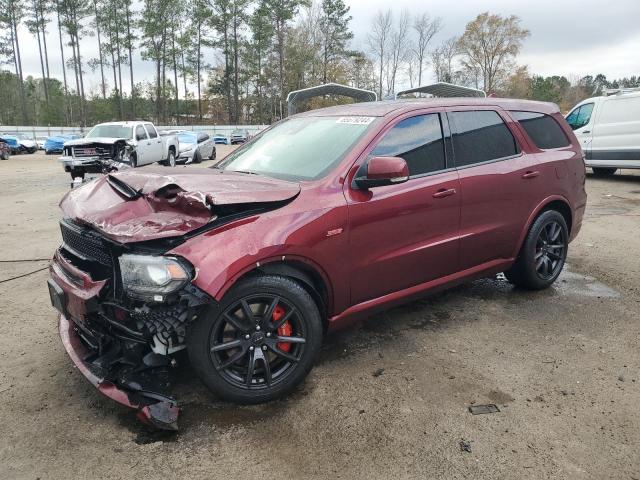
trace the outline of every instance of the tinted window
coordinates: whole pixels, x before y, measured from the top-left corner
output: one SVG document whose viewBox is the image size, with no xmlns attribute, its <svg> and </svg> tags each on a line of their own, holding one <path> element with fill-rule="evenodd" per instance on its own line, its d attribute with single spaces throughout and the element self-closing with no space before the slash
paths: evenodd
<svg viewBox="0 0 640 480">
<path fill-rule="evenodd" d="M 157 137 L 157 133 L 154 126 L 152 124 L 148 123 L 144 125 L 145 126 L 148 132 L 150 138 L 155 138 Z"/>
<path fill-rule="evenodd" d="M 198 143 L 201 143 L 209 139 L 209 137 L 208 135 L 203 133 L 199 133 L 198 136 Z"/>
<path fill-rule="evenodd" d="M 593 110 L 594 105 L 593 103 L 589 103 L 581 106 L 573 110 L 566 118 L 567 122 L 573 130 L 581 128 L 588 124 Z"/>
<path fill-rule="evenodd" d="M 434 114 L 413 117 L 401 121 L 385 134 L 373 151 L 370 156 L 394 156 L 403 158 L 407 163 L 411 176 L 437 171 L 445 168 L 444 144 L 439 115 Z"/>
<path fill-rule="evenodd" d="M 549 149 L 569 146 L 569 141 L 561 127 L 551 116 L 535 112 L 515 111 L 511 111 L 512 116 L 520 123 L 538 148 L 543 149 Z"/>
<path fill-rule="evenodd" d="M 139 124 L 136 128 L 136 139 L 138 140 L 142 140 L 147 139 L 147 135 L 144 128 L 140 125 Z"/>
<path fill-rule="evenodd" d="M 518 153 L 519 149 L 511 132 L 496 111 L 466 111 L 464 112 L 452 112 L 448 114 L 452 121 L 454 128 L 453 137 L 453 143 L 456 162 L 456 166 L 464 166 L 512 156 Z"/>
</svg>

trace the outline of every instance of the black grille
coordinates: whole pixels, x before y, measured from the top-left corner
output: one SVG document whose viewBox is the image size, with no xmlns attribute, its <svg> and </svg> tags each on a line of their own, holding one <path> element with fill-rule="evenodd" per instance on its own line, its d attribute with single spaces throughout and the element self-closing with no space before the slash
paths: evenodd
<svg viewBox="0 0 640 480">
<path fill-rule="evenodd" d="M 96 261 L 103 265 L 112 267 L 112 258 L 109 249 L 100 235 L 93 231 L 85 227 L 79 225 L 69 220 L 64 220 L 60 222 L 63 243 L 65 248 L 83 260 L 90 261 Z"/>
</svg>

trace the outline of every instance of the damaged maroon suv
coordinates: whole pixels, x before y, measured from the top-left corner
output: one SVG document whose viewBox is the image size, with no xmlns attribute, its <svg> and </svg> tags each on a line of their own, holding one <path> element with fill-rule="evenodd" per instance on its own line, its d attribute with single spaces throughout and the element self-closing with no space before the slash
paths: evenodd
<svg viewBox="0 0 640 480">
<path fill-rule="evenodd" d="M 286 119 L 260 134 L 212 169 L 136 169 L 107 175 L 69 192 L 62 201 L 62 243 L 51 264 L 49 286 L 52 303 L 61 312 L 59 327 L 63 344 L 80 371 L 106 396 L 137 410 L 140 419 L 165 428 L 176 428 L 178 407 L 170 387 L 176 364 L 187 358 L 203 382 L 220 398 L 239 403 L 258 403 L 277 398 L 292 390 L 310 372 L 325 333 L 373 312 L 448 286 L 502 272 L 515 285 L 533 290 L 549 287 L 562 271 L 569 243 L 579 231 L 586 202 L 584 161 L 579 145 L 554 104 L 496 99 L 432 99 L 350 105 L 307 112 Z"/>
</svg>

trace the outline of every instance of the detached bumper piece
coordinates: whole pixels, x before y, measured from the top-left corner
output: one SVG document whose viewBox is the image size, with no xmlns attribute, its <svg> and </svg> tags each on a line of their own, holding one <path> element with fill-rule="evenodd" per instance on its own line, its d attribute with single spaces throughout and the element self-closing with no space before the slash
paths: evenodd
<svg viewBox="0 0 640 480">
<path fill-rule="evenodd" d="M 85 377 L 100 393 L 122 405 L 137 410 L 137 418 L 144 423 L 161 429 L 172 430 L 177 430 L 179 411 L 176 400 L 160 391 L 169 386 L 169 382 L 156 372 L 151 373 L 141 368 L 122 369 L 114 380 L 108 380 L 101 376 L 99 365 L 123 359 L 123 357 L 118 358 L 112 349 L 100 356 L 88 349 L 81 338 L 86 334 L 73 322 L 68 320 L 64 315 L 60 315 L 59 324 L 59 332 L 64 347 L 74 364 Z M 150 355 L 152 360 L 154 354 L 148 354 L 146 358 Z M 152 365 L 148 368 L 157 368 Z"/>
</svg>

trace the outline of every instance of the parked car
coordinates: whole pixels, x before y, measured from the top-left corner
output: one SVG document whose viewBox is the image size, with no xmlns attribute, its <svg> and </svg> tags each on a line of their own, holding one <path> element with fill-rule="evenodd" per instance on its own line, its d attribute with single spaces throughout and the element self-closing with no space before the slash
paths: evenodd
<svg viewBox="0 0 640 480">
<path fill-rule="evenodd" d="M 151 122 L 109 122 L 94 126 L 84 138 L 66 142 L 63 154 L 59 159 L 65 170 L 71 174 L 72 178 L 84 178 L 86 173 L 101 173 L 116 168 L 115 164 L 128 164 L 131 168 L 156 163 L 164 163 L 175 164 L 175 158 L 178 151 L 178 144 L 175 135 L 161 136 Z"/>
<path fill-rule="evenodd" d="M 609 91 L 606 95 L 587 99 L 581 102 L 567 115 L 566 120 L 573 130 L 581 145 L 585 154 L 585 163 L 597 175 L 611 175 L 621 168 L 636 169 L 640 168 L 640 89 L 634 89 L 628 90 L 618 89 Z"/>
<path fill-rule="evenodd" d="M 9 134 L 1 134 L 0 137 L 8 146 L 11 154 L 16 154 L 20 153 L 21 149 L 20 145 L 19 140 L 16 136 Z"/>
<path fill-rule="evenodd" d="M 44 145 L 45 154 L 49 154 L 62 153 L 64 146 L 65 142 L 76 139 L 81 138 L 81 136 L 76 134 L 69 134 L 65 135 L 52 136 L 46 138 Z"/>
<path fill-rule="evenodd" d="M 0 137 L 0 160 L 8 160 L 10 156 L 11 150 L 11 149 L 6 140 Z"/>
<path fill-rule="evenodd" d="M 203 132 L 182 131 L 177 134 L 179 145 L 179 153 L 176 161 L 188 163 L 201 163 L 204 158 L 212 160 L 216 159 L 216 147 L 209 135 Z"/>
<path fill-rule="evenodd" d="M 20 149 L 20 153 L 26 153 L 33 154 L 38 148 L 37 144 L 34 138 L 28 134 L 21 132 L 13 133 L 10 134 L 18 139 Z"/>
<path fill-rule="evenodd" d="M 229 144 L 229 140 L 228 139 L 225 135 L 220 134 L 216 134 L 211 138 L 213 138 L 213 142 L 216 144 L 225 144 L 225 145 Z"/>
<path fill-rule="evenodd" d="M 43 136 L 39 136 L 37 137 L 36 138 L 36 142 L 39 150 L 44 150 L 45 148 L 45 144 L 48 137 Z"/>
<path fill-rule="evenodd" d="M 238 144 L 245 143 L 250 137 L 248 130 L 244 129 L 239 129 L 232 131 L 232 132 L 230 136 L 230 142 L 233 146 L 233 144 Z"/>
<path fill-rule="evenodd" d="M 487 99 L 435 99 L 347 105 L 301 113 L 281 121 L 213 168 L 176 171 L 120 171 L 73 190 L 61 201 L 63 242 L 53 258 L 49 286 L 52 303 L 59 311 L 61 340 L 80 371 L 105 395 L 140 412 L 138 417 L 163 428 L 176 428 L 178 409 L 168 385 L 167 369 L 181 359 L 173 354 L 186 349 L 192 366 L 206 386 L 223 399 L 240 403 L 260 403 L 283 396 L 305 378 L 318 354 L 325 332 L 346 326 L 365 315 L 459 283 L 504 272 L 510 282 L 526 289 L 542 289 L 551 286 L 562 271 L 570 241 L 579 233 L 586 202 L 584 164 L 579 143 L 554 104 L 491 98 Z"/>
</svg>

